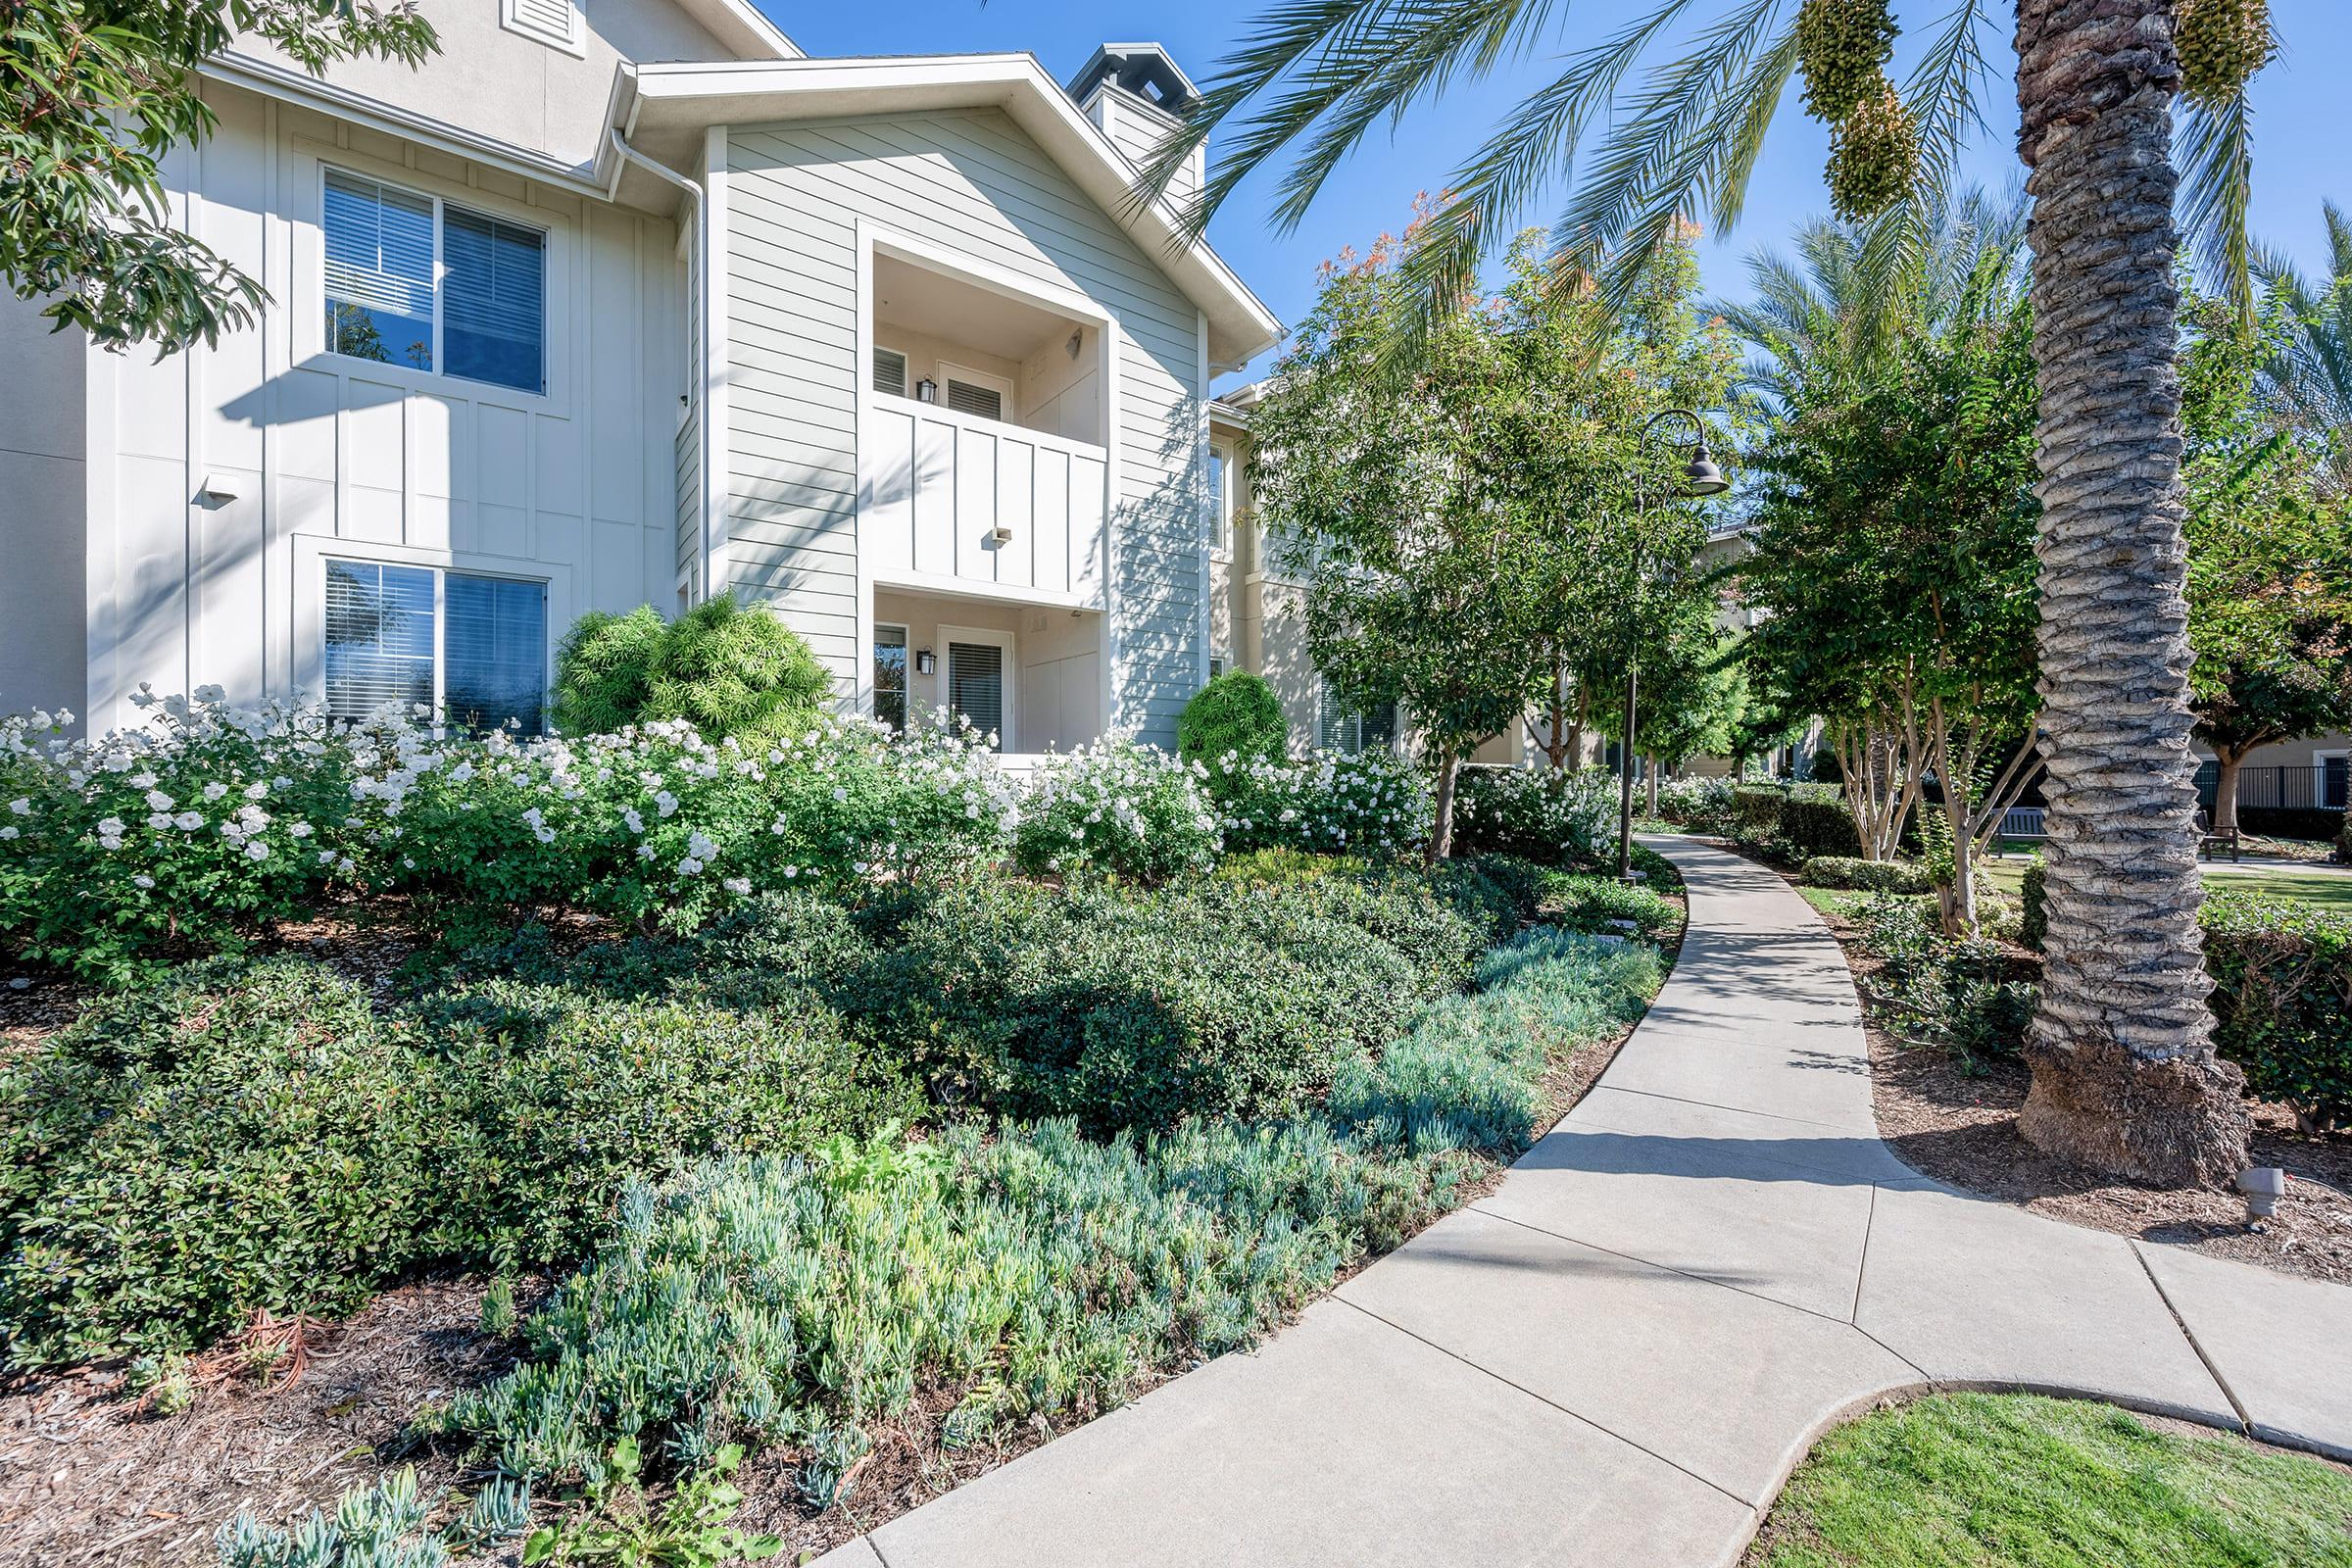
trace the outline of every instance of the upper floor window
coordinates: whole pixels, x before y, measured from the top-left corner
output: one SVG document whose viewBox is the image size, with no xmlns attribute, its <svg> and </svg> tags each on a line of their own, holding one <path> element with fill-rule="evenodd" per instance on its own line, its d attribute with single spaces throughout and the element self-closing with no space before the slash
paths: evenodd
<svg viewBox="0 0 2352 1568">
<path fill-rule="evenodd" d="M 1223 447 L 1211 446 L 1208 459 L 1209 517 L 1209 537 L 1212 551 L 1230 552 L 1232 545 L 1231 466 L 1229 454 Z"/>
<path fill-rule="evenodd" d="M 542 231 L 362 176 L 331 169 L 326 174 L 323 212 L 325 345 L 330 353 L 425 369 L 536 394 L 545 391 L 546 234 Z"/>
</svg>

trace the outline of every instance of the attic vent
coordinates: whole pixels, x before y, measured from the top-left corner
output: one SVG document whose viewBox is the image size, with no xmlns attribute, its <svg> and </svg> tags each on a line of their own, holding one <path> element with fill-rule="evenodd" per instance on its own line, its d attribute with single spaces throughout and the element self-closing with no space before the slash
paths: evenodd
<svg viewBox="0 0 2352 1568">
<path fill-rule="evenodd" d="M 1003 395 L 995 389 L 977 386 L 950 378 L 947 384 L 947 403 L 954 412 L 995 420 L 1003 419 Z"/>
<path fill-rule="evenodd" d="M 906 355 L 898 351 L 877 346 L 873 351 L 872 369 L 872 386 L 875 391 L 901 396 L 907 395 L 906 373 L 907 366 Z"/>
<path fill-rule="evenodd" d="M 579 0 L 501 0 L 501 25 L 506 29 L 577 54 L 583 53 L 584 21 Z"/>
</svg>

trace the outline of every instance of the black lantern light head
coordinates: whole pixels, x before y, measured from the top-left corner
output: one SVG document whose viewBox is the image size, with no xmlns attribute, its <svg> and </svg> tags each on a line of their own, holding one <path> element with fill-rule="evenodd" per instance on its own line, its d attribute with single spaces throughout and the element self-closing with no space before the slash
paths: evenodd
<svg viewBox="0 0 2352 1568">
<path fill-rule="evenodd" d="M 1697 446 L 1690 461 L 1685 466 L 1685 493 L 1691 496 L 1712 496 L 1728 490 L 1729 483 L 1711 458 L 1703 439 Z"/>
</svg>

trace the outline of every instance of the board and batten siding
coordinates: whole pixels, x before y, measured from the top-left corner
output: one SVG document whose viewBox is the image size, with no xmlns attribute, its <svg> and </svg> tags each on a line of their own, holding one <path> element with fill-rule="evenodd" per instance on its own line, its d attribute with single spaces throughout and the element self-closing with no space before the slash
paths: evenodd
<svg viewBox="0 0 2352 1568">
<path fill-rule="evenodd" d="M 672 225 L 233 87 L 205 83 L 218 132 L 168 160 L 172 220 L 260 280 L 272 296 L 257 323 L 165 360 L 91 353 L 87 720 L 93 732 L 143 720 L 128 699 L 142 681 L 167 694 L 216 682 L 243 704 L 317 688 L 322 657 L 316 625 L 323 556 L 449 565 L 547 580 L 551 641 L 581 611 L 671 603 L 676 501 L 672 441 L 686 362 Z M 337 166 L 549 230 L 548 391 L 542 396 L 321 352 L 318 208 L 322 167 Z"/>
<path fill-rule="evenodd" d="M 850 691 L 858 678 L 857 408 L 863 380 L 858 361 L 858 221 L 972 262 L 1084 295 L 1118 323 L 1118 493 L 1113 499 L 1113 721 L 1171 744 L 1176 715 L 1199 684 L 1202 539 L 1200 502 L 1206 437 L 1199 312 L 1152 261 L 1003 113 L 986 110 L 730 129 L 727 148 L 728 475 L 725 556 L 732 584 L 772 601 Z"/>
</svg>

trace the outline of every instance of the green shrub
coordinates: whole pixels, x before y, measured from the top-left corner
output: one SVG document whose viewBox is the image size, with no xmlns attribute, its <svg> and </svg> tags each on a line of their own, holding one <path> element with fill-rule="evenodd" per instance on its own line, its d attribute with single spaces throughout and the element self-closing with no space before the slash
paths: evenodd
<svg viewBox="0 0 2352 1568">
<path fill-rule="evenodd" d="M 1384 748 L 1348 756 L 1326 751 L 1301 759 L 1243 759 L 1220 756 L 1203 764 L 1202 773 L 1218 805 L 1225 847 L 1234 852 L 1286 849 L 1324 854 L 1394 856 L 1422 848 L 1435 821 L 1431 776 L 1409 758 Z"/>
<path fill-rule="evenodd" d="M 1834 889 L 1922 896 L 1935 890 L 1928 867 L 1914 862 L 1894 861 L 1875 861 L 1840 856 L 1814 856 L 1804 861 L 1798 877 L 1806 885 Z"/>
<path fill-rule="evenodd" d="M 2352 864 L 2352 813 L 2348 813 L 2344 823 L 2336 837 L 2334 847 L 2334 858 L 2341 863 Z"/>
<path fill-rule="evenodd" d="M 1033 875 L 1115 875 L 1152 884 L 1212 869 L 1222 845 L 1219 822 L 1198 765 L 1115 735 L 1051 760 L 1038 773 L 1023 803 L 1014 845 L 1019 865 Z"/>
<path fill-rule="evenodd" d="M 1220 1117 L 1191 1120 L 1166 1133 L 1089 1142 L 1070 1121 L 975 1123 L 949 1130 L 917 1159 L 848 1148 L 810 1159 L 708 1160 L 666 1186 L 630 1189 L 614 1236 L 526 1327 L 527 1364 L 454 1404 L 446 1421 L 512 1475 L 561 1483 L 586 1479 L 620 1433 L 691 1471 L 734 1442 L 793 1444 L 805 1456 L 801 1494 L 820 1506 L 840 1496 L 845 1457 L 863 1451 L 865 1424 L 898 1417 L 920 1391 L 947 1388 L 958 1396 L 944 1435 L 952 1447 L 1017 1421 L 1066 1425 L 1125 1399 L 1154 1371 L 1246 1346 L 1365 1253 L 1387 1250 L 1455 1199 L 1482 1154 L 1507 1157 L 1533 1138 L 1539 1080 L 1567 1051 L 1617 1031 L 1658 983 L 1655 956 L 1556 933 L 1532 933 L 1481 964 L 1482 994 L 1446 1001 L 1377 1059 L 1352 1064 L 1332 1112 L 1258 1126 Z"/>
<path fill-rule="evenodd" d="M 2023 872 L 2021 891 L 2022 912 L 2019 934 L 2020 944 L 2035 951 L 2042 949 L 2047 927 L 2045 865 L 2037 854 L 2030 859 Z"/>
<path fill-rule="evenodd" d="M 2216 983 L 2210 1001 L 2217 1021 L 2216 1048 L 2245 1071 L 2250 1095 L 2289 1102 L 2310 1125 L 2326 1127 L 2352 1117 L 2352 917 L 2311 906 L 2249 893 L 2210 892 L 2202 912 L 2206 964 Z"/>
<path fill-rule="evenodd" d="M 1602 935 L 1620 929 L 1611 922 L 1631 919 L 1644 938 L 1655 938 L 1679 926 L 1682 912 L 1670 899 L 1647 884 L 1628 884 L 1617 881 L 1613 874 L 1580 873 L 1556 873 L 1547 879 L 1545 890 L 1546 917 L 1572 929 Z"/>
<path fill-rule="evenodd" d="M 1997 943 L 1982 939 L 1949 939 L 1941 934 L 1934 908 L 1920 902 L 1879 893 L 1857 912 L 1866 946 L 1883 960 L 1881 969 L 1863 983 L 1888 1031 L 1911 1043 L 1943 1046 L 1967 1059 L 2015 1054 L 2034 1008 L 2037 988 Z"/>
<path fill-rule="evenodd" d="M 1445 988 L 1453 977 L 1425 974 L 1385 941 L 1319 908 L 1298 890 L 1277 895 L 1224 884 L 1131 894 L 983 883 L 945 892 L 897 931 L 894 947 L 836 993 L 876 1037 L 900 1043 L 937 1082 L 965 1081 L 994 1107 L 1025 1115 L 1075 1115 L 1094 1131 L 1167 1124 L 1191 1114 L 1287 1114 L 1313 1102 L 1342 1060 L 1393 1037 L 1413 1004 Z M 1355 894 L 1335 893 L 1336 906 L 1361 912 Z"/>
<path fill-rule="evenodd" d="M 1600 855 L 1615 843 L 1618 824 L 1619 786 L 1614 775 L 1592 768 L 1571 773 L 1544 768 L 1463 768 L 1458 785 L 1453 847 L 1456 854 L 1502 853 L 1549 863 Z"/>
<path fill-rule="evenodd" d="M 1778 787 L 1763 785 L 1739 785 L 1733 789 L 1730 801 L 1730 811 L 1734 835 L 1744 840 L 1764 841 L 1780 836 L 1783 817 L 1788 799 L 1787 792 Z"/>
<path fill-rule="evenodd" d="M 1858 858 L 1862 847 L 1850 808 L 1842 799 L 1822 798 L 1816 794 L 1794 794 L 1783 804 L 1777 831 L 1799 857 Z"/>
<path fill-rule="evenodd" d="M 573 625 L 558 648 L 555 718 L 569 733 L 609 733 L 632 724 L 668 719 L 691 721 L 711 742 L 733 735 L 749 744 L 766 744 L 805 723 L 831 695 L 831 678 L 803 640 L 764 605 L 742 606 L 729 596 L 705 601 L 673 621 L 664 622 L 649 605 L 623 615 L 592 611 Z"/>
<path fill-rule="evenodd" d="M 1 1072 L 0 1322 L 13 1360 L 27 1366 L 199 1344 L 252 1309 L 344 1311 L 407 1268 L 433 1261 L 551 1264 L 578 1255 L 600 1229 L 622 1181 L 700 1152 L 797 1148 L 916 1111 L 911 1085 L 845 1039 L 838 1019 L 811 996 L 748 1014 L 691 1002 L 501 982 L 380 1013 L 361 987 L 301 959 L 196 965 L 141 992 L 101 997 L 52 1045 Z"/>
<path fill-rule="evenodd" d="M 1187 760 L 1209 764 L 1229 756 L 1244 762 L 1256 759 L 1280 761 L 1288 752 L 1289 724 L 1275 692 L 1262 677 L 1250 671 L 1230 670 L 1213 679 L 1190 699 L 1180 714 L 1177 727 L 1178 754 Z M 1214 770 L 1209 774 L 1212 791 L 1220 780 L 1236 776 L 1230 771 Z"/>
</svg>

